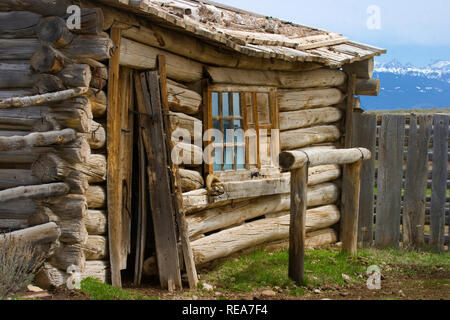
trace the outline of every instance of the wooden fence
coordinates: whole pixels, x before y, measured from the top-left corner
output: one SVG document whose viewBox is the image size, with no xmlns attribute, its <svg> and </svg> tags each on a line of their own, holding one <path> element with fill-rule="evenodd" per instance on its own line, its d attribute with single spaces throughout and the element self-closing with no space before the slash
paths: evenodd
<svg viewBox="0 0 450 320">
<path fill-rule="evenodd" d="M 364 163 L 361 174 L 361 194 L 358 230 L 358 243 L 365 247 L 374 245 L 382 248 L 399 246 L 402 241 L 405 247 L 421 247 L 426 242 L 437 250 L 442 251 L 448 242 L 449 206 L 449 178 L 448 174 L 449 162 L 448 152 L 449 142 L 449 125 L 450 115 L 439 114 L 433 115 L 404 115 L 386 114 L 381 116 L 357 113 L 355 116 L 352 145 L 369 149 L 373 155 L 372 160 Z"/>
</svg>

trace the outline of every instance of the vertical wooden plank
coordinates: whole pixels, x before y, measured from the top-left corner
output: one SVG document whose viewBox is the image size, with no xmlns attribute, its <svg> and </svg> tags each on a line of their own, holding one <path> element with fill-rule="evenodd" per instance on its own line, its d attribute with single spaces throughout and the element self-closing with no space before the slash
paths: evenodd
<svg viewBox="0 0 450 320">
<path fill-rule="evenodd" d="M 157 70 L 150 72 L 141 74 L 141 80 L 147 112 L 149 116 L 148 126 L 149 130 L 144 137 L 144 144 L 147 150 L 147 156 L 149 164 L 148 172 L 149 176 L 150 198 L 150 203 L 153 219 L 156 249 L 158 267 L 161 286 L 172 291 L 177 288 L 182 288 L 179 257 L 178 252 L 172 193 L 170 186 L 168 167 L 167 150 L 165 142 L 166 137 L 164 132 L 160 90 L 160 82 Z"/>
<path fill-rule="evenodd" d="M 107 127 L 107 151 L 108 155 L 107 162 L 107 191 L 108 213 L 108 230 L 109 248 L 111 268 L 111 278 L 113 286 L 118 287 L 122 286 L 120 270 L 121 264 L 121 229 L 122 223 L 121 219 L 122 197 L 122 193 L 120 153 L 121 127 L 121 109 L 119 101 L 119 63 L 121 40 L 121 29 L 113 25 L 111 29 L 111 38 L 117 48 L 110 60 L 109 67 L 108 96 Z"/>
<path fill-rule="evenodd" d="M 308 166 L 306 164 L 303 168 L 294 170 L 291 171 L 291 213 L 289 245 L 289 277 L 298 284 L 303 284 L 304 274 L 305 231 L 307 203 Z"/>
<path fill-rule="evenodd" d="M 208 159 L 204 159 L 205 161 L 204 167 L 205 175 L 206 176 L 213 173 L 213 169 L 214 165 L 212 159 L 213 161 L 213 155 L 212 138 L 210 130 L 213 128 L 212 111 L 212 97 L 211 99 L 212 92 L 208 88 L 209 83 L 207 79 L 202 81 L 203 95 L 203 123 L 204 121 L 203 129 L 205 137 L 203 145 L 204 147 L 205 155 L 207 150 L 209 150 Z"/>
<path fill-rule="evenodd" d="M 360 177 L 362 164 L 362 160 L 355 163 L 346 165 L 346 173 L 343 177 L 343 193 L 342 204 L 344 215 L 344 220 L 341 222 L 343 226 L 342 228 L 343 232 L 342 239 L 342 250 L 353 255 L 357 250 L 358 228 L 359 203 L 360 197 Z"/>
<path fill-rule="evenodd" d="M 380 135 L 379 140 L 379 160 L 378 179 L 377 208 L 375 240 L 376 246 L 382 248 L 392 247 L 399 248 L 401 208 L 402 200 L 403 157 L 404 149 L 405 125 L 405 116 L 397 115 L 383 115 Z"/>
<path fill-rule="evenodd" d="M 358 243 L 363 247 L 369 247 L 373 245 L 374 202 L 375 175 L 376 147 L 377 119 L 375 114 L 362 114 L 355 112 L 354 114 L 352 147 L 363 147 L 369 150 L 372 154 L 372 159 L 363 162 L 361 170 L 360 193 L 360 200 L 358 222 Z"/>
<path fill-rule="evenodd" d="M 446 199 L 448 160 L 448 149 L 449 119 L 448 115 L 439 114 L 434 116 L 433 145 L 433 162 L 432 185 L 431 214 L 431 221 L 430 244 L 435 250 L 441 252 L 444 250 L 445 233 L 445 213 Z"/>
<path fill-rule="evenodd" d="M 138 143 L 139 165 L 139 202 L 137 228 L 136 250 L 135 265 L 134 284 L 137 285 L 141 284 L 144 260 L 145 256 L 144 255 L 146 247 L 147 229 L 148 199 L 148 193 L 146 177 L 146 170 L 147 166 L 143 138 L 143 129 L 145 125 L 144 113 L 146 113 L 146 109 L 142 89 L 141 80 L 139 74 L 135 73 L 134 77 L 136 96 L 138 114 L 138 121 L 139 127 L 137 131 L 139 136 L 137 137 Z"/>
<path fill-rule="evenodd" d="M 414 247 L 418 248 L 424 245 L 424 232 L 426 205 L 426 197 L 428 173 L 428 147 L 430 142 L 432 129 L 432 117 L 425 115 L 421 116 L 411 115 L 410 119 L 408 143 L 407 166 L 406 170 L 404 202 L 403 221 L 403 242 L 406 247 Z"/>
<path fill-rule="evenodd" d="M 261 156 L 260 137 L 260 128 L 259 119 L 258 108 L 257 93 L 253 92 L 253 118 L 256 132 L 257 136 L 257 168 L 261 170 Z"/>
<path fill-rule="evenodd" d="M 198 282 L 198 278 L 193 254 L 188 234 L 188 230 L 184 212 L 183 211 L 183 202 L 181 180 L 178 166 L 174 165 L 171 158 L 171 152 L 168 152 L 168 162 L 171 169 L 171 174 L 169 177 L 171 180 L 171 187 L 173 195 L 173 199 L 175 215 L 177 221 L 183 255 L 190 288 L 193 290 L 197 288 Z M 166 141 L 168 144 L 168 150 L 171 151 L 175 146 L 171 138 L 172 136 L 172 127 L 170 121 L 170 113 L 168 99 L 167 83 L 166 64 L 165 56 L 160 55 L 158 58 L 158 66 L 160 78 L 162 103 L 164 114 L 164 127 L 166 134 Z"/>
</svg>

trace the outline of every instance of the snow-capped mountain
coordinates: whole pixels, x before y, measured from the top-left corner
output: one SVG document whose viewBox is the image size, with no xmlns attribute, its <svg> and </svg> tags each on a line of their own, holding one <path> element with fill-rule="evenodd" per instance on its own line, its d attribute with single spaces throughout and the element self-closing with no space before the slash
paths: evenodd
<svg viewBox="0 0 450 320">
<path fill-rule="evenodd" d="M 396 60 L 385 63 L 375 63 L 375 67 L 374 78 L 379 78 L 381 82 L 381 87 L 379 97 L 361 97 L 363 108 L 370 110 L 383 109 L 383 110 L 394 109 L 440 108 L 450 108 L 450 61 L 437 61 L 425 67 L 421 68 L 415 66 L 411 64 L 403 64 Z"/>
</svg>

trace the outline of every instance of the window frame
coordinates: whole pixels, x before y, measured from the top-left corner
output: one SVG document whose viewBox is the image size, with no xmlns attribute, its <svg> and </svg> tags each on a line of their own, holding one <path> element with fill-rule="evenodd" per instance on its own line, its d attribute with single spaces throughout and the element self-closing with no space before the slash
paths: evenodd
<svg viewBox="0 0 450 320">
<path fill-rule="evenodd" d="M 279 113 L 277 91 L 277 87 L 261 86 L 249 86 L 221 84 L 208 84 L 204 90 L 204 132 L 213 128 L 212 96 L 213 92 L 224 93 L 228 93 L 232 96 L 233 93 L 240 93 L 240 106 L 242 115 L 244 132 L 249 129 L 247 109 L 247 104 L 244 97 L 246 96 L 241 93 L 252 94 L 252 98 L 253 106 L 252 105 L 254 128 L 257 134 L 257 160 L 256 169 L 260 172 L 272 169 L 280 170 L 275 165 L 271 166 L 262 166 L 260 156 L 260 129 L 268 129 L 268 136 L 272 136 L 272 130 L 279 130 Z M 214 171 L 214 160 L 209 164 L 205 161 L 205 170 L 206 174 L 213 174 L 223 176 L 228 174 L 232 175 L 249 173 L 252 169 L 249 163 L 249 146 L 248 137 L 246 137 L 245 146 L 245 169 L 236 169 L 236 163 L 233 164 L 233 170 Z M 267 93 L 269 96 L 269 112 L 271 121 L 271 125 L 260 125 L 258 114 L 258 106 L 256 96 L 259 93 Z M 210 150 L 210 159 L 213 160 L 213 154 L 212 137 L 210 136 L 205 138 L 204 146 L 205 150 Z M 280 140 L 276 141 L 275 153 L 280 151 Z M 219 97 L 223 96 L 220 93 Z"/>
</svg>

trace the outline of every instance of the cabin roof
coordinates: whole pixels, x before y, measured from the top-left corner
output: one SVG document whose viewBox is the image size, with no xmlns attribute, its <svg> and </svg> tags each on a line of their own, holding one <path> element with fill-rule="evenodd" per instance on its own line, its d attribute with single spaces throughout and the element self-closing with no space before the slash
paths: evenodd
<svg viewBox="0 0 450 320">
<path fill-rule="evenodd" d="M 100 0 L 102 2 L 155 19 L 174 28 L 187 32 L 205 40 L 219 44 L 246 55 L 261 58 L 271 58 L 294 62 L 315 62 L 330 67 L 337 68 L 349 63 L 364 60 L 387 52 L 383 49 L 352 41 L 340 34 L 292 23 L 223 5 L 212 1 L 196 0 Z"/>
</svg>

